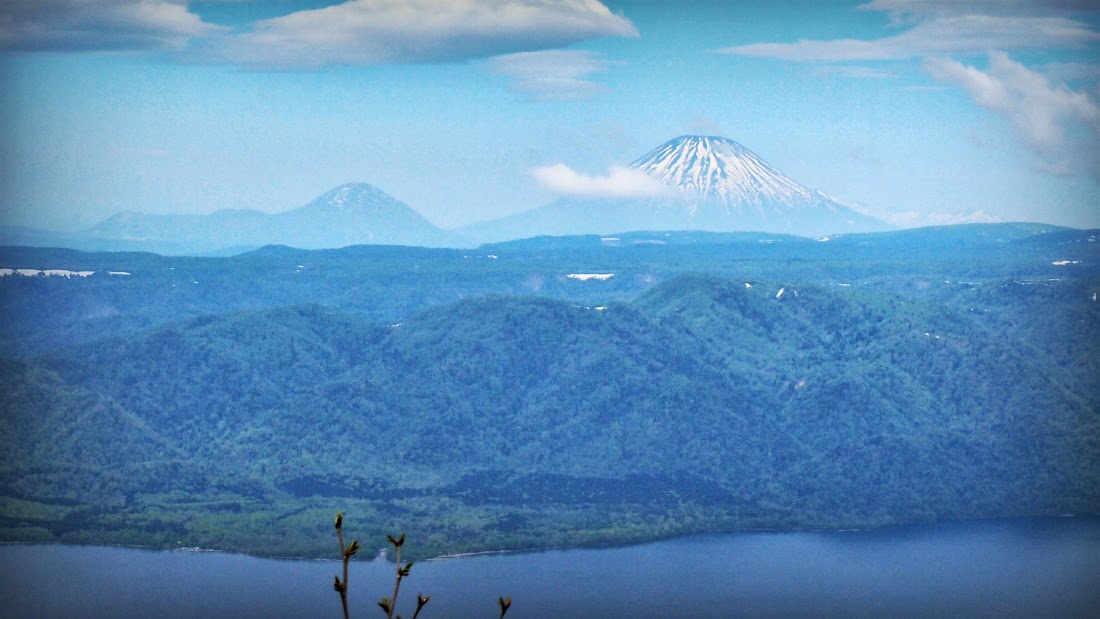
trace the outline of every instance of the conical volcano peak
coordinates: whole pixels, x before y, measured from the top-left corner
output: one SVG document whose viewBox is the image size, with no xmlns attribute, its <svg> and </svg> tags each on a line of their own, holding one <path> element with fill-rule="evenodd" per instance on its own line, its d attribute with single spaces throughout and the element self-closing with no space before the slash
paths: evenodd
<svg viewBox="0 0 1100 619">
<path fill-rule="evenodd" d="M 670 144 L 681 144 L 686 143 L 695 145 L 701 148 L 716 148 L 729 147 L 747 151 L 744 146 L 732 139 L 723 136 L 711 135 L 682 135 L 668 141 L 662 146 Z"/>
<path fill-rule="evenodd" d="M 354 182 L 340 185 L 330 190 L 316 199 L 313 203 L 340 207 L 357 206 L 381 199 L 394 200 L 392 198 L 377 188 L 367 183 Z"/>
<path fill-rule="evenodd" d="M 694 194 L 703 199 L 712 199 L 731 204 L 757 206 L 778 203 L 803 203 L 817 201 L 814 193 L 786 176 L 739 143 L 731 139 L 719 136 L 684 135 L 668 141 L 632 163 L 631 167 L 641 170 L 665 183 Z"/>
</svg>

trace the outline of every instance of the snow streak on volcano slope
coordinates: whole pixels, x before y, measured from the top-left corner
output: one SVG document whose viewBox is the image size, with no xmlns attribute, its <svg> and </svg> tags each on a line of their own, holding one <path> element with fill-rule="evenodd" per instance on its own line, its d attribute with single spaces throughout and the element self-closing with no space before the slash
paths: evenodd
<svg viewBox="0 0 1100 619">
<path fill-rule="evenodd" d="M 712 136 L 682 136 L 665 143 L 633 162 L 631 166 L 667 184 L 692 194 L 701 201 L 717 201 L 733 207 L 761 207 L 780 204 L 790 207 L 804 207 L 814 205 L 828 198 L 804 187 L 786 176 L 740 144 L 727 138 Z"/>
</svg>

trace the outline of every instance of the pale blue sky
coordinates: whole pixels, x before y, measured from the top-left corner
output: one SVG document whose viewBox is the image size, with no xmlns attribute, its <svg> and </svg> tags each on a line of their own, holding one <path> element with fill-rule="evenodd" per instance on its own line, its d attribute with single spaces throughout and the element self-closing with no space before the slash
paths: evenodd
<svg viewBox="0 0 1100 619">
<path fill-rule="evenodd" d="M 1100 14 L 1086 2 L 1067 0 L 808 2 L 725 2 L 458 0 L 358 0 L 354 2 L 104 0 L 91 9 L 78 0 L 0 2 L 0 111 L 5 139 L 0 147 L 0 179 L 3 223 L 59 228 L 83 228 L 121 210 L 204 213 L 226 207 L 280 211 L 297 207 L 342 181 L 368 181 L 447 228 L 543 205 L 556 197 L 531 172 L 538 167 L 560 164 L 597 177 L 684 133 L 720 134 L 739 141 L 798 182 L 871 209 L 904 225 L 990 218 L 1100 227 Z"/>
</svg>

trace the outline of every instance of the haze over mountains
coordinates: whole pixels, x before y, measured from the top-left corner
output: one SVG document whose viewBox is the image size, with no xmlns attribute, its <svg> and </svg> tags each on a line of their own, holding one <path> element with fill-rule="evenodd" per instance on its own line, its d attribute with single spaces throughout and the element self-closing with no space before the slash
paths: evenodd
<svg viewBox="0 0 1100 619">
<path fill-rule="evenodd" d="M 178 247 L 182 252 L 195 251 L 200 253 L 233 248 L 247 249 L 270 244 L 289 245 L 306 249 L 332 248 L 358 244 L 379 244 L 425 246 L 449 245 L 450 235 L 430 223 L 405 203 L 366 183 L 348 183 L 334 188 L 302 207 L 275 214 L 243 209 L 223 209 L 207 215 L 155 215 L 132 212 L 119 213 L 93 227 L 88 235 L 89 239 L 108 245 L 114 243 L 133 249 L 154 249 Z"/>
<path fill-rule="evenodd" d="M 25 228 L 7 227 L 0 231 L 0 243 L 8 245 L 59 246 L 98 251 L 141 250 L 167 254 L 225 255 L 276 243 L 306 249 L 334 248 L 358 244 L 380 244 L 437 247 L 463 247 L 544 235 L 609 234 L 647 230 L 749 231 L 779 232 L 807 236 L 886 230 L 886 224 L 841 203 L 826 194 L 802 186 L 735 141 L 716 136 L 681 136 L 655 148 L 630 164 L 669 189 L 651 197 L 613 198 L 565 197 L 538 208 L 451 231 L 434 226 L 411 207 L 368 183 L 348 183 L 334 188 L 303 207 L 275 214 L 250 209 L 222 209 L 209 214 L 151 214 L 129 211 L 116 214 L 84 232 L 66 235 Z"/>
</svg>

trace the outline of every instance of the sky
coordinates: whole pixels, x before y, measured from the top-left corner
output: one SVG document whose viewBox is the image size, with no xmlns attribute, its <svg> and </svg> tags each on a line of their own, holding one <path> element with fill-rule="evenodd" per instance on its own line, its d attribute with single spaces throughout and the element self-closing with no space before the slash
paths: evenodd
<svg viewBox="0 0 1100 619">
<path fill-rule="evenodd" d="M 207 213 L 228 207 L 275 212 L 295 208 L 343 182 L 367 182 L 395 196 L 441 227 L 454 228 L 540 206 L 563 194 L 636 192 L 640 181 L 622 167 L 669 139 L 686 134 L 720 135 L 736 140 L 797 181 L 902 226 L 979 221 L 1035 221 L 1086 228 L 1100 227 L 1100 3 L 1088 0 L 659 1 L 655 0 L 219 0 L 0 0 L 0 223 L 63 230 L 80 230 L 123 210 L 153 213 Z"/>
</svg>

